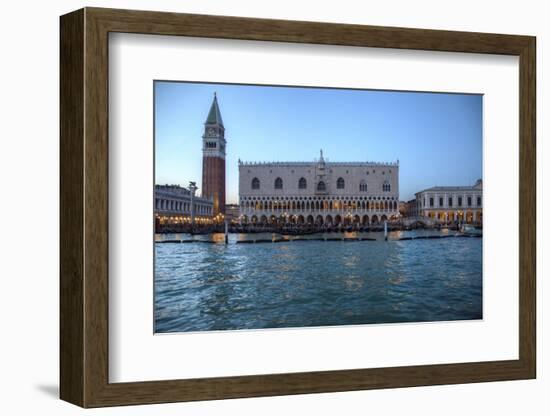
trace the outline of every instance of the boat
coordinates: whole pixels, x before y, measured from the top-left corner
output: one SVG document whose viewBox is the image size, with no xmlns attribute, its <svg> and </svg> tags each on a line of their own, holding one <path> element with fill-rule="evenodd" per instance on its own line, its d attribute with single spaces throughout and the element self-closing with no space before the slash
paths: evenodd
<svg viewBox="0 0 550 416">
<path fill-rule="evenodd" d="M 482 229 L 475 226 L 471 224 L 462 224 L 459 229 L 461 233 L 471 236 L 482 236 Z"/>
</svg>

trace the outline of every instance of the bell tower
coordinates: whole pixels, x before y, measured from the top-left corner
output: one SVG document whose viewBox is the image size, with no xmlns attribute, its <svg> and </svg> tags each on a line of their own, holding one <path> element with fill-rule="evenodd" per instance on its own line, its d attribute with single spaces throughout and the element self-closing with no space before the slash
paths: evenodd
<svg viewBox="0 0 550 416">
<path fill-rule="evenodd" d="M 204 126 L 203 143 L 202 188 L 202 196 L 213 199 L 213 215 L 225 214 L 225 160 L 226 150 L 225 130 L 218 103 L 216 93 L 214 93 L 214 98 Z"/>
</svg>

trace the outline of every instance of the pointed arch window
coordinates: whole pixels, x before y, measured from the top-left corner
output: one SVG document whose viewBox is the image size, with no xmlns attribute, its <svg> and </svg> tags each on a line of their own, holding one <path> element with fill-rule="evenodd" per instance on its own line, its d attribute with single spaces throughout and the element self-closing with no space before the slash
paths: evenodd
<svg viewBox="0 0 550 416">
<path fill-rule="evenodd" d="M 362 180 L 360 183 L 359 187 L 360 192 L 367 192 L 367 187 L 368 189 L 366 181 Z"/>
<path fill-rule="evenodd" d="M 326 191 L 326 184 L 322 181 L 320 181 L 317 185 L 317 191 L 322 192 Z"/>
<path fill-rule="evenodd" d="M 301 189 L 306 189 L 307 187 L 307 183 L 306 179 L 302 177 L 302 178 L 299 179 L 298 188 Z"/>
<path fill-rule="evenodd" d="M 345 187 L 345 182 L 343 178 L 341 177 L 337 179 L 337 189 L 344 189 Z"/>
<path fill-rule="evenodd" d="M 391 190 L 391 186 L 388 182 L 384 182 L 383 187 L 383 191 L 386 192 L 390 192 Z"/>
<path fill-rule="evenodd" d="M 279 177 L 275 179 L 274 186 L 275 189 L 283 189 L 283 180 Z"/>
<path fill-rule="evenodd" d="M 255 190 L 260 189 L 260 181 L 256 176 L 254 179 L 253 177 L 251 184 L 251 188 Z"/>
</svg>

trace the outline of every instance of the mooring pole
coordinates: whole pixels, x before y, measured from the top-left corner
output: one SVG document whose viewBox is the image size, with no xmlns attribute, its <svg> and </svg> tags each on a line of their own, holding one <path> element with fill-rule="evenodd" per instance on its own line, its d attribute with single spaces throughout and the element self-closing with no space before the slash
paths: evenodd
<svg viewBox="0 0 550 416">
<path fill-rule="evenodd" d="M 226 218 L 225 223 L 225 244 L 228 244 L 228 222 Z"/>
<path fill-rule="evenodd" d="M 386 242 L 388 238 L 387 237 L 387 221 L 384 221 L 384 236 Z"/>
</svg>

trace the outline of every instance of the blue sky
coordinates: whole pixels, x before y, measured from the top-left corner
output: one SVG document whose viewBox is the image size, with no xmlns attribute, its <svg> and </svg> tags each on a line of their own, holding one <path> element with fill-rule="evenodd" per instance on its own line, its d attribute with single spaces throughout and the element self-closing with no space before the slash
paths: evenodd
<svg viewBox="0 0 550 416">
<path fill-rule="evenodd" d="M 226 131 L 227 146 L 226 169 L 227 204 L 238 201 L 238 159 L 245 161 L 311 161 L 319 157 L 320 148 L 328 161 L 370 161 L 389 162 L 400 160 L 400 200 L 413 199 L 415 192 L 436 185 L 469 185 L 482 176 L 482 95 L 477 95 L 288 87 L 257 86 L 155 81 L 155 183 L 187 185 L 190 180 L 201 184 L 202 154 L 202 137 L 205 121 L 216 91 Z"/>
</svg>

